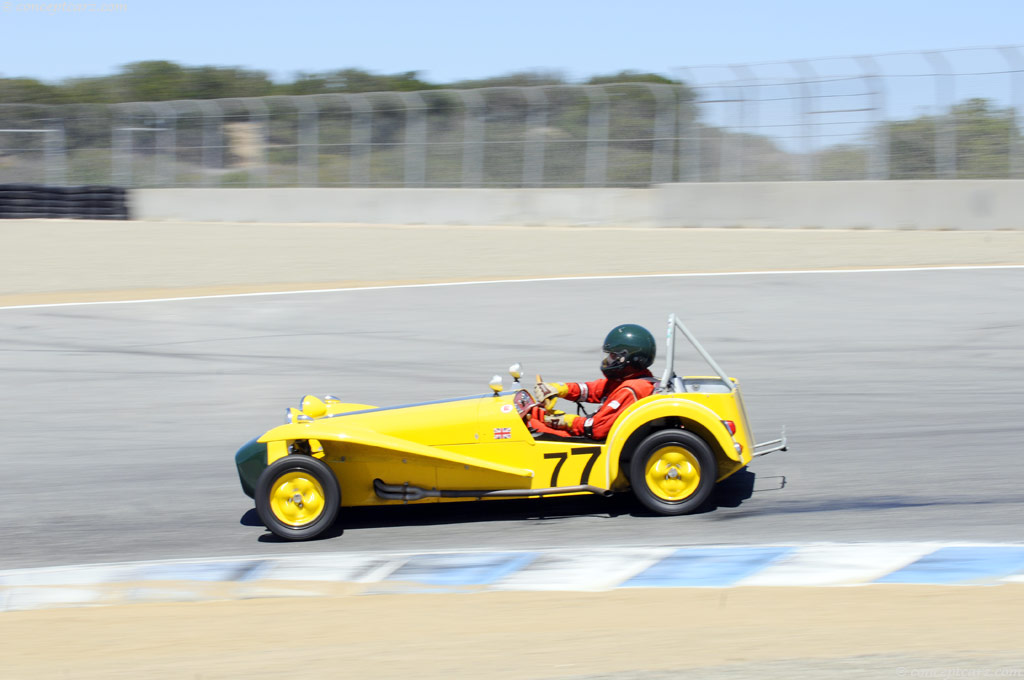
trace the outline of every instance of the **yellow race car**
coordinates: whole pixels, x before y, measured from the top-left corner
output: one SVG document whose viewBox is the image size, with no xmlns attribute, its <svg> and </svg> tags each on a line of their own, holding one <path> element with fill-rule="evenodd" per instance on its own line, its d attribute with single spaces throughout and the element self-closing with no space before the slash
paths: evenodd
<svg viewBox="0 0 1024 680">
<path fill-rule="evenodd" d="M 663 515 L 692 513 L 708 498 L 715 484 L 740 470 L 755 457 L 786 448 L 786 437 L 755 445 L 737 379 L 728 377 L 674 314 L 668 323 L 666 368 L 656 391 L 623 410 L 604 441 L 532 432 L 527 423 L 541 410 L 552 410 L 554 400 L 539 402 L 518 383 L 522 372 L 517 364 L 510 369 L 514 389 L 506 391 L 499 375 L 491 381 L 489 394 L 392 407 L 380 407 L 306 395 L 297 408 L 288 408 L 285 423 L 244 444 L 234 457 L 244 493 L 254 498 L 258 514 L 269 530 L 280 537 L 297 540 L 312 538 L 332 525 L 341 507 L 482 500 L 480 499 L 585 494 L 609 495 L 631 490 L 647 509 Z M 686 337 L 716 375 L 680 377 L 674 369 L 677 336 Z"/>
</svg>

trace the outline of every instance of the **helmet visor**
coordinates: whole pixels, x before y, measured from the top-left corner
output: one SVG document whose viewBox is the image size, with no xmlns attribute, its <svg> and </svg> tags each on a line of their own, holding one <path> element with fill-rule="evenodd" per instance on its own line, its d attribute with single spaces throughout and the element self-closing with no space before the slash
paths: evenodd
<svg viewBox="0 0 1024 680">
<path fill-rule="evenodd" d="M 622 370 L 626 365 L 626 360 L 628 355 L 628 351 L 613 351 L 607 352 L 601 364 L 601 370 L 607 377 Z"/>
</svg>

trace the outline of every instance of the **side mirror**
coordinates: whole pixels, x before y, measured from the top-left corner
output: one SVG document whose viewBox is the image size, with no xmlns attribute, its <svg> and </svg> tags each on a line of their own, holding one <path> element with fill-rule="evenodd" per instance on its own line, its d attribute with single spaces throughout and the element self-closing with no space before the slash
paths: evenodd
<svg viewBox="0 0 1024 680">
<path fill-rule="evenodd" d="M 522 367 L 520 363 L 516 363 L 509 367 L 509 372 L 510 376 L 514 379 L 514 384 L 517 385 L 519 384 L 519 380 L 522 375 Z"/>
<path fill-rule="evenodd" d="M 495 392 L 495 397 L 503 391 L 503 384 L 502 379 L 500 375 L 494 375 L 489 384 L 490 388 Z"/>
</svg>

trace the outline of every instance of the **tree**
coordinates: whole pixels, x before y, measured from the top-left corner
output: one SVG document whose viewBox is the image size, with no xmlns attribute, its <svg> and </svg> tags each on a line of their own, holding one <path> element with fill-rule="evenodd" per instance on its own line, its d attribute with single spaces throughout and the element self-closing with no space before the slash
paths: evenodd
<svg viewBox="0 0 1024 680">
<path fill-rule="evenodd" d="M 557 71 L 549 71 L 538 70 L 530 71 L 515 72 L 499 76 L 481 79 L 458 81 L 449 84 L 448 87 L 455 89 L 471 89 L 501 87 L 520 87 L 562 85 L 566 83 L 564 75 Z"/>
<path fill-rule="evenodd" d="M 651 73 L 643 73 L 631 70 L 624 70 L 614 74 L 594 76 L 589 79 L 586 84 L 596 85 L 601 84 L 627 83 L 631 82 L 640 83 L 669 84 L 680 84 L 680 81 L 673 80 L 657 74 Z"/>
<path fill-rule="evenodd" d="M 955 142 L 957 178 L 995 178 L 1008 176 L 1010 154 L 1013 143 L 1020 137 L 1012 108 L 997 109 L 989 99 L 974 98 L 953 106 L 949 114 L 941 116 L 920 116 L 912 120 L 893 122 L 886 125 L 890 149 L 890 178 L 895 179 L 933 178 L 938 176 L 937 149 L 937 129 L 954 136 Z"/>
<path fill-rule="evenodd" d="M 439 88 L 419 78 L 419 71 L 411 71 L 388 75 L 375 74 L 359 69 L 350 68 L 318 73 L 299 73 L 294 81 L 279 88 L 281 94 L 297 95 L 302 94 L 353 93 L 395 91 L 421 91 Z"/>
<path fill-rule="evenodd" d="M 117 103 L 125 100 L 122 90 L 116 76 L 103 77 L 79 78 L 65 80 L 59 85 L 63 100 L 70 104 L 97 103 L 104 104 Z"/>
<path fill-rule="evenodd" d="M 245 69 L 238 67 L 226 67 L 203 66 L 186 69 L 184 81 L 176 99 L 207 99 L 237 97 L 255 97 L 273 94 L 274 86 L 266 72 Z"/>
<path fill-rule="evenodd" d="M 168 61 L 144 61 L 127 64 L 118 77 L 124 99 L 121 101 L 160 101 L 177 99 L 183 90 L 186 79 L 185 69 L 179 65 Z"/>
<path fill-rule="evenodd" d="M 0 103 L 19 104 L 56 104 L 63 103 L 62 94 L 59 87 L 46 84 L 31 78 L 0 78 Z"/>
</svg>

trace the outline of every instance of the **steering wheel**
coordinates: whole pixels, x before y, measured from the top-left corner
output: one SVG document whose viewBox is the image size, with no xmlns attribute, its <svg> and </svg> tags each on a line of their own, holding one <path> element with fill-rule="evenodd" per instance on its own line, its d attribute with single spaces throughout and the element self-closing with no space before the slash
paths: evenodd
<svg viewBox="0 0 1024 680">
<path fill-rule="evenodd" d="M 554 410 L 554 405 L 557 398 L 553 396 L 543 400 L 538 400 L 533 391 L 523 388 L 515 394 L 513 402 L 521 418 L 529 427 L 531 419 L 543 420 L 544 416 L 550 413 Z M 537 375 L 537 382 L 543 382 L 541 376 Z"/>
</svg>

